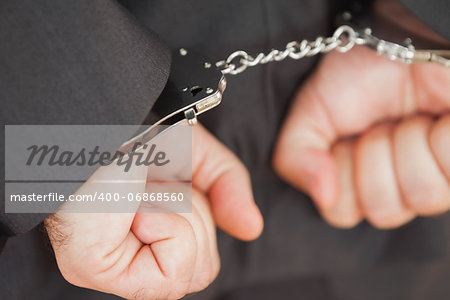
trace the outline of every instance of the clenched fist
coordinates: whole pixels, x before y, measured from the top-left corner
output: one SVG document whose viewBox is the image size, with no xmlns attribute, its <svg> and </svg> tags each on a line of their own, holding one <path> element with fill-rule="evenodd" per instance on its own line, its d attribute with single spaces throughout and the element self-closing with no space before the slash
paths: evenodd
<svg viewBox="0 0 450 300">
<path fill-rule="evenodd" d="M 60 211 L 46 219 L 45 223 L 55 254 L 58 266 L 65 279 L 75 285 L 118 295 L 130 299 L 178 299 L 186 294 L 203 289 L 217 276 L 220 264 L 216 241 L 215 223 L 225 231 L 234 236 L 243 240 L 255 239 L 262 231 L 262 219 L 258 209 L 254 203 L 248 173 L 240 161 L 208 132 L 199 125 L 193 129 L 193 174 L 192 213 L 64 213 Z M 123 173 L 123 167 L 112 164 L 98 169 L 86 183 L 76 193 L 90 196 L 96 193 L 108 192 L 107 185 L 103 191 L 100 184 L 92 184 L 110 178 L 114 178 L 122 183 L 122 192 L 136 194 L 153 191 L 146 184 L 148 172 L 146 165 L 136 166 Z M 68 201 L 64 206 L 74 205 Z"/>
<path fill-rule="evenodd" d="M 324 219 L 334 226 L 347 228 L 356 225 L 364 218 L 378 228 L 394 228 L 406 223 L 416 216 L 427 216 L 444 212 L 450 208 L 450 70 L 436 64 L 406 65 L 390 61 L 362 47 L 357 47 L 346 54 L 330 53 L 323 60 L 315 73 L 297 94 L 280 135 L 274 156 L 274 167 L 282 178 L 311 195 Z"/>
</svg>

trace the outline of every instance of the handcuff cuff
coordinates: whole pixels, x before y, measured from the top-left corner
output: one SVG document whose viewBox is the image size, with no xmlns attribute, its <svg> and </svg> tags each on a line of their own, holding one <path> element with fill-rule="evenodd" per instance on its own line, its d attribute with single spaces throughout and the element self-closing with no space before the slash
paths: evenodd
<svg viewBox="0 0 450 300">
<path fill-rule="evenodd" d="M 192 126 L 197 124 L 197 116 L 219 105 L 226 87 L 226 80 L 225 75 L 236 75 L 244 72 L 247 68 L 271 62 L 281 61 L 287 58 L 298 60 L 305 57 L 311 57 L 321 53 L 327 53 L 334 50 L 344 53 L 349 51 L 357 45 L 364 46 L 391 60 L 407 64 L 424 63 L 433 62 L 450 69 L 450 50 L 416 50 L 411 41 L 404 45 L 380 39 L 373 35 L 370 28 L 355 30 L 352 25 L 345 24 L 338 27 L 330 37 L 319 37 L 312 41 L 306 40 L 289 42 L 283 50 L 272 49 L 268 54 L 260 53 L 254 57 L 242 50 L 236 51 L 229 55 L 227 59 L 213 63 L 203 55 L 183 48 L 178 49 L 172 56 L 172 64 L 169 79 L 163 91 L 146 119 L 145 123 L 150 124 L 121 146 L 119 151 L 126 154 L 141 149 L 133 146 L 137 143 L 144 145 L 157 135 L 166 129 L 181 123 L 186 123 Z"/>
</svg>

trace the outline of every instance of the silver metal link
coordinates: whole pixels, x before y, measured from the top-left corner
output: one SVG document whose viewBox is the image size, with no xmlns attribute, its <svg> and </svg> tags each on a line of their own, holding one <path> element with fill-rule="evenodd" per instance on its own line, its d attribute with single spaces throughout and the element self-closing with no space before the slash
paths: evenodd
<svg viewBox="0 0 450 300">
<path fill-rule="evenodd" d="M 286 45 L 284 50 L 272 49 L 268 54 L 260 53 L 254 57 L 242 50 L 234 51 L 227 59 L 216 62 L 216 66 L 221 70 L 223 74 L 237 75 L 243 72 L 249 67 L 264 64 L 275 61 L 281 61 L 289 57 L 296 60 L 317 55 L 321 53 L 326 53 L 336 49 L 340 52 L 348 52 L 356 43 L 357 34 L 350 26 L 344 25 L 337 28 L 331 37 L 317 37 L 314 41 L 302 40 L 301 42 L 295 41 L 291 41 Z"/>
<path fill-rule="evenodd" d="M 415 50 L 412 45 L 404 46 L 378 39 L 371 34 L 371 30 L 367 28 L 360 32 L 347 25 L 342 25 L 336 29 L 331 37 L 318 37 L 313 41 L 304 40 L 300 41 L 292 41 L 287 43 L 284 50 L 280 50 L 272 49 L 268 54 L 260 53 L 254 57 L 242 50 L 234 51 L 227 59 L 216 62 L 216 66 L 225 74 L 235 75 L 244 72 L 247 68 L 275 61 L 281 61 L 289 57 L 295 60 L 301 59 L 305 57 L 310 57 L 335 50 L 342 53 L 347 52 L 352 49 L 355 45 L 363 45 L 374 50 L 380 55 L 385 56 L 391 60 L 398 61 L 405 63 L 428 62 L 435 62 L 450 68 L 450 50 Z"/>
</svg>

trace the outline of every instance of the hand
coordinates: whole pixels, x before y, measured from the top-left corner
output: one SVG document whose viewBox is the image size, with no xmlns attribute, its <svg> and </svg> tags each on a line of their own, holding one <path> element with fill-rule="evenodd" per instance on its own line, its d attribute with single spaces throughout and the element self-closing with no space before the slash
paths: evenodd
<svg viewBox="0 0 450 300">
<path fill-rule="evenodd" d="M 393 228 L 404 224 L 418 215 L 427 216 L 444 212 L 450 208 L 450 190 L 449 186 L 450 172 L 450 70 L 434 64 L 406 65 L 390 61 L 362 47 L 357 47 L 346 54 L 330 53 L 323 60 L 318 69 L 297 95 L 280 135 L 274 156 L 274 167 L 282 178 L 311 195 L 324 219 L 334 226 L 345 228 L 355 226 L 364 218 L 378 228 Z"/>
<path fill-rule="evenodd" d="M 239 239 L 248 240 L 256 238 L 262 230 L 262 219 L 253 199 L 248 173 L 240 161 L 201 126 L 196 126 L 193 130 L 193 201 L 192 213 L 64 213 L 58 212 L 47 219 L 45 223 L 55 254 L 59 268 L 66 280 L 75 285 L 118 295 L 126 298 L 141 299 L 175 299 L 204 288 L 217 276 L 220 263 L 217 248 L 214 221 L 224 230 Z M 116 164 L 98 168 L 89 181 L 101 180 L 110 177 L 111 172 L 121 180 L 142 178 L 142 184 L 126 185 L 127 193 L 143 193 L 146 189 L 147 167 L 132 167 L 129 172 L 122 172 Z M 93 194 L 99 188 L 87 182 L 76 192 L 80 194 Z"/>
</svg>

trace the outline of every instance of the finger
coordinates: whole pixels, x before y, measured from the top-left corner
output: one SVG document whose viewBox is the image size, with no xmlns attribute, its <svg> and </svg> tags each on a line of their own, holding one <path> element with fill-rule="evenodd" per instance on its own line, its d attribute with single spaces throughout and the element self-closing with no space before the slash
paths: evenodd
<svg viewBox="0 0 450 300">
<path fill-rule="evenodd" d="M 434 124 L 430 134 L 430 142 L 432 150 L 435 156 L 436 160 L 442 171 L 446 176 L 449 183 L 450 181 L 450 133 L 450 113 L 442 117 L 439 121 Z"/>
<path fill-rule="evenodd" d="M 278 174 L 293 185 L 309 193 L 319 207 L 324 210 L 332 207 L 337 199 L 338 187 L 337 170 L 333 158 L 329 152 L 329 148 L 333 139 L 336 134 L 334 129 L 321 102 L 307 100 L 316 98 L 311 94 L 313 90 L 309 88 L 304 88 L 298 95 L 291 112 L 286 121 L 282 130 L 274 155 L 274 167 Z M 310 114 L 304 114 L 307 110 Z"/>
<path fill-rule="evenodd" d="M 422 112 L 436 114 L 440 114 L 449 110 L 450 108 L 450 94 L 447 87 L 450 86 L 450 73 L 448 69 L 437 64 L 419 64 L 410 66 L 411 71 L 410 72 L 412 80 L 412 89 L 417 107 L 417 112 Z"/>
<path fill-rule="evenodd" d="M 434 214 L 446 211 L 450 206 L 450 190 L 446 179 L 435 159 L 429 145 L 428 139 L 428 135 L 431 129 L 432 121 L 429 117 L 415 117 L 402 122 L 396 129 L 394 135 L 394 146 L 396 166 L 400 185 L 406 200 L 411 208 L 421 215 L 427 215 Z"/>
<path fill-rule="evenodd" d="M 332 207 L 337 198 L 338 188 L 337 171 L 329 154 L 330 146 L 340 138 L 361 134 L 374 124 L 383 120 L 397 118 L 420 111 L 442 111 L 443 107 L 450 108 L 450 95 L 441 87 L 450 85 L 450 76 L 446 69 L 439 66 L 434 66 L 432 76 L 429 69 L 418 66 L 414 68 L 388 60 L 363 47 L 355 47 L 350 54 L 330 53 L 323 60 L 318 69 L 299 92 L 296 98 L 281 132 L 274 157 L 274 166 L 280 176 L 295 186 L 308 192 L 322 209 Z M 427 98 L 428 93 L 434 96 Z"/>
<path fill-rule="evenodd" d="M 212 277 L 211 281 L 217 276 L 220 269 L 220 259 L 218 249 L 216 234 L 216 228 L 211 212 L 210 206 L 207 198 L 196 190 L 193 190 L 196 199 L 195 203 L 196 209 L 205 227 L 206 232 L 208 237 L 209 245 L 209 251 L 212 263 Z"/>
<path fill-rule="evenodd" d="M 339 193 L 337 202 L 332 208 L 323 210 L 321 212 L 322 216 L 332 225 L 339 228 L 351 228 L 358 224 L 362 219 L 362 215 L 356 198 L 354 182 L 353 147 L 354 147 L 353 142 L 341 142 L 333 147 L 332 152 L 333 157 L 337 164 L 339 183 Z"/>
<path fill-rule="evenodd" d="M 414 216 L 411 210 L 404 205 L 395 174 L 393 157 L 391 149 L 391 144 L 392 124 L 384 124 L 376 127 L 360 138 L 355 148 L 356 180 L 358 194 L 363 212 L 368 221 L 376 227 L 384 229 L 397 227 L 411 220 Z"/>
<path fill-rule="evenodd" d="M 219 227 L 231 235 L 243 240 L 252 240 L 259 236 L 262 230 L 263 224 L 262 217 L 254 201 L 251 186 L 250 178 L 247 170 L 234 154 L 219 142 L 208 132 L 202 126 L 194 126 L 193 131 L 193 185 L 202 192 L 208 195 L 211 205 L 211 209 L 214 219 Z"/>
<path fill-rule="evenodd" d="M 193 192 L 193 209 L 192 213 L 186 213 L 180 214 L 184 217 L 191 223 L 194 230 L 198 246 L 198 251 L 191 285 L 189 289 L 189 293 L 202 290 L 208 286 L 216 277 L 220 268 L 220 261 L 217 247 L 215 226 L 210 211 L 206 197 L 194 189 Z"/>
<path fill-rule="evenodd" d="M 198 243 L 192 225 L 184 217 L 174 213 L 137 213 L 131 229 L 135 235 L 144 245 L 135 256 L 130 265 L 128 270 L 129 274 L 134 274 L 135 278 L 130 278 L 128 283 L 133 285 L 140 284 L 140 286 L 128 287 L 126 289 L 132 291 L 141 290 L 144 295 L 148 293 L 147 297 L 170 298 L 170 299 L 182 297 L 188 292 L 192 283 L 198 252 Z"/>
</svg>

